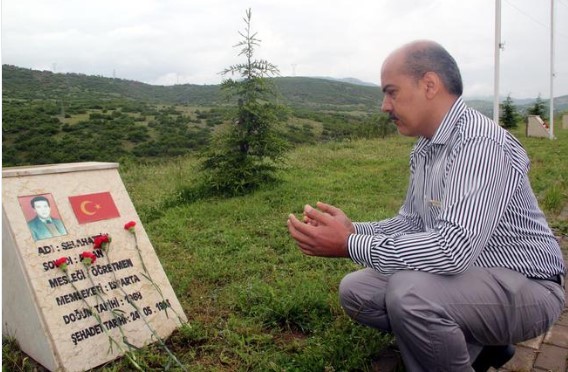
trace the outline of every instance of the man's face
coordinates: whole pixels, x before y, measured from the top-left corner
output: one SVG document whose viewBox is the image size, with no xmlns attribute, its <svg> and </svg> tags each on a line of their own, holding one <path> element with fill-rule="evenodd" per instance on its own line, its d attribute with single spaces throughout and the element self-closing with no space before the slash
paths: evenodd
<svg viewBox="0 0 568 372">
<path fill-rule="evenodd" d="M 41 201 L 35 201 L 34 204 L 34 208 L 38 216 L 43 219 L 46 219 L 50 217 L 50 207 L 48 203 L 48 202 L 40 200 Z"/>
<path fill-rule="evenodd" d="M 424 120 L 424 110 L 427 104 L 424 93 L 422 80 L 417 81 L 408 75 L 402 73 L 400 66 L 403 62 L 402 57 L 396 55 L 391 57 L 385 62 L 381 71 L 381 84 L 384 94 L 381 110 L 389 115 L 390 119 L 396 124 L 399 133 L 406 136 L 420 136 L 423 128 L 421 124 Z"/>
</svg>

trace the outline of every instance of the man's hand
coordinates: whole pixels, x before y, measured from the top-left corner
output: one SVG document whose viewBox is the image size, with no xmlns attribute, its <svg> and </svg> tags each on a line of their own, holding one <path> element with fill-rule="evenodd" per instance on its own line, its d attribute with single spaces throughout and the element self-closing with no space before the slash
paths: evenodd
<svg viewBox="0 0 568 372">
<path fill-rule="evenodd" d="M 293 214 L 289 215 L 288 222 L 288 228 L 291 235 L 296 241 L 302 252 L 308 255 L 328 257 L 348 257 L 347 244 L 348 235 L 355 232 L 353 224 L 343 211 L 335 207 L 318 201 L 317 206 L 319 210 L 315 209 L 307 204 L 304 209 L 304 222 L 297 219 Z"/>
</svg>

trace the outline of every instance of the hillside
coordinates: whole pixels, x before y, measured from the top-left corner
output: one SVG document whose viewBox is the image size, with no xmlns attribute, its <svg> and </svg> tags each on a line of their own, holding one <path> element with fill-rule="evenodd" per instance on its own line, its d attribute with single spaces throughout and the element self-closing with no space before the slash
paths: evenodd
<svg viewBox="0 0 568 372">
<path fill-rule="evenodd" d="M 19 99 L 89 99 L 93 100 L 121 98 L 152 103 L 197 105 L 204 106 L 213 106 L 226 103 L 218 85 L 202 85 L 186 84 L 170 86 L 158 86 L 127 80 L 70 73 L 63 74 L 27 69 L 9 65 L 2 65 L 2 92 L 4 98 Z M 324 79 L 301 77 L 279 77 L 273 79 L 281 95 L 282 103 L 296 107 L 314 108 L 334 108 L 341 107 L 368 110 L 377 110 L 377 103 L 383 97 L 380 88 Z"/>
<path fill-rule="evenodd" d="M 194 85 L 156 86 L 134 81 L 70 73 L 62 74 L 3 65 L 2 88 L 3 99 L 2 124 L 3 166 L 9 166 L 84 161 L 118 161 L 122 159 L 156 159 L 179 156 L 204 149 L 218 127 L 233 122 L 235 105 L 226 99 L 219 85 Z M 334 80 L 329 78 L 279 77 L 272 79 L 278 92 L 277 101 L 285 107 L 279 115 L 282 137 L 293 145 L 318 143 L 344 139 L 383 137 L 396 131 L 385 115 L 380 113 L 382 94 L 380 87 Z M 482 100 L 466 101 L 487 116 L 492 117 L 492 102 Z M 568 111 L 568 95 L 555 100 L 556 112 Z M 517 108 L 522 114 L 528 106 Z"/>
<path fill-rule="evenodd" d="M 86 99 L 94 100 L 123 98 L 148 102 L 205 104 L 214 105 L 221 102 L 218 86 L 182 85 L 170 87 L 154 86 L 134 81 L 71 73 L 62 74 L 21 68 L 9 65 L 2 65 L 2 88 L 3 98 L 20 99 Z"/>
<path fill-rule="evenodd" d="M 234 106 L 224 97 L 219 85 L 197 85 L 155 86 L 133 81 L 75 74 L 57 74 L 47 71 L 38 71 L 3 65 L 2 165 L 7 166 L 84 161 L 119 161 L 123 159 L 155 159 L 178 156 L 204 149 L 218 127 L 234 121 Z M 291 144 L 315 143 L 348 138 L 384 136 L 394 131 L 394 126 L 388 124 L 385 115 L 378 116 L 377 104 L 383 95 L 379 88 L 313 78 L 282 78 L 273 79 L 278 92 L 277 101 L 285 107 L 279 115 L 281 135 Z"/>
<path fill-rule="evenodd" d="M 159 86 L 128 80 L 71 73 L 64 74 L 33 70 L 9 65 L 2 65 L 2 92 L 4 98 L 19 99 L 73 99 L 86 100 L 115 99 L 120 98 L 149 103 L 176 104 L 207 106 L 215 106 L 227 103 L 220 90 L 220 85 L 205 85 L 185 84 L 170 86 Z M 359 110 L 377 113 L 382 95 L 380 87 L 352 79 L 342 79 L 302 77 L 278 77 L 273 79 L 281 96 L 281 103 L 294 107 L 315 110 Z M 492 118 L 493 103 L 491 99 L 469 99 L 465 102 Z M 568 111 L 568 95 L 555 98 L 555 112 L 560 113 Z M 532 100 L 528 99 L 514 101 L 518 111 L 522 114 L 535 103 L 536 97 Z M 548 99 L 543 99 L 544 104 L 548 106 Z"/>
<path fill-rule="evenodd" d="M 328 109 L 335 107 L 350 107 L 365 110 L 373 111 L 378 110 L 378 105 L 383 95 L 379 87 L 366 86 L 362 85 L 325 79 L 302 77 L 283 77 L 274 79 L 274 80 L 279 91 L 287 104 L 297 107 L 307 107 L 316 109 L 324 107 Z"/>
</svg>

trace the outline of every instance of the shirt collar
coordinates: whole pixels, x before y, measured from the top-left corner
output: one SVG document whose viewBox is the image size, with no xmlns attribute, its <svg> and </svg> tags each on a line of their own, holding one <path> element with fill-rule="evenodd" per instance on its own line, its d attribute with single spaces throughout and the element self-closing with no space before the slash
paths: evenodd
<svg viewBox="0 0 568 372">
<path fill-rule="evenodd" d="M 458 97 L 448 112 L 447 112 L 431 140 L 421 136 L 416 145 L 416 153 L 428 146 L 433 144 L 444 145 L 449 140 L 456 123 L 467 108 L 466 104 L 461 97 Z"/>
<path fill-rule="evenodd" d="M 432 144 L 445 144 L 449 139 L 454 128 L 456 123 L 459 119 L 467 107 L 465 103 L 461 97 L 458 97 L 442 121 L 431 140 Z"/>
</svg>

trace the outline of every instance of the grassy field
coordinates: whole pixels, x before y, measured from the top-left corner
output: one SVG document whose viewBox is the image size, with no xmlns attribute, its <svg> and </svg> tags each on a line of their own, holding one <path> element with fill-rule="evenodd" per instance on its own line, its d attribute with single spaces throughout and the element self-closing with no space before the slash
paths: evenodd
<svg viewBox="0 0 568 372">
<path fill-rule="evenodd" d="M 282 182 L 244 197 L 202 201 L 190 204 L 172 204 L 178 190 L 191 183 L 196 173 L 196 161 L 191 158 L 182 158 L 162 164 L 121 164 L 120 173 L 189 321 L 168 339 L 167 344 L 189 371 L 369 371 L 378 353 L 392 342 L 391 337 L 355 324 L 344 315 L 337 299 L 338 283 L 345 274 L 359 268 L 348 260 L 315 258 L 302 255 L 288 236 L 285 222 L 289 213 L 301 214 L 304 204 L 324 201 L 342 208 L 353 220 L 360 221 L 383 219 L 396 213 L 404 196 L 408 179 L 408 155 L 414 139 L 396 136 L 381 140 L 362 140 L 298 148 L 289 154 L 288 167 L 282 175 Z M 557 234 L 568 234 L 568 223 L 560 216 L 568 203 L 568 131 L 557 130 L 558 140 L 526 138 L 520 129 L 515 132 L 527 149 L 532 161 L 531 180 L 540 202 Z M 32 371 L 38 369 L 29 358 L 19 352 L 15 343 L 3 340 L 3 370 Z M 137 354 L 148 370 L 162 370 L 167 363 L 167 354 L 152 344 Z M 132 370 L 124 358 L 99 368 L 102 372 Z"/>
</svg>

